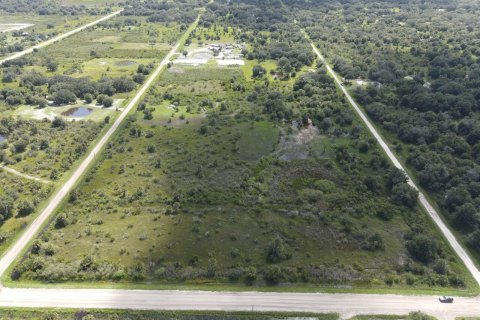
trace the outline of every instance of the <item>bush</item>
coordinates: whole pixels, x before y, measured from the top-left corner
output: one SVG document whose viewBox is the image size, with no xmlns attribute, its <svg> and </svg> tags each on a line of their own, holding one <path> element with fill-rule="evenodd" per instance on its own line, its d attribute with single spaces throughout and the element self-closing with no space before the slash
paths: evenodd
<svg viewBox="0 0 480 320">
<path fill-rule="evenodd" d="M 107 108 L 112 106 L 114 101 L 113 100 L 111 97 L 105 97 L 102 102 L 103 106 Z"/>
<path fill-rule="evenodd" d="M 35 208 L 33 204 L 29 201 L 27 201 L 25 200 L 20 203 L 18 207 L 18 215 L 21 216 L 26 216 L 30 214 L 34 211 Z"/>
<path fill-rule="evenodd" d="M 257 277 L 257 271 L 255 267 L 251 266 L 247 268 L 245 272 L 245 282 L 248 284 L 252 284 L 256 281 Z"/>
<path fill-rule="evenodd" d="M 414 208 L 417 203 L 418 195 L 418 191 L 406 183 L 401 183 L 394 186 L 393 185 L 392 192 L 392 198 L 396 203 L 405 205 L 406 206 L 410 208 Z"/>
<path fill-rule="evenodd" d="M 53 94 L 53 100 L 56 105 L 64 105 L 72 103 L 75 103 L 77 98 L 74 93 L 66 89 L 61 89 L 59 90 Z"/>
<path fill-rule="evenodd" d="M 480 252 L 480 230 L 476 230 L 476 231 L 470 234 L 468 238 L 468 243 L 472 248 L 478 252 Z"/>
<path fill-rule="evenodd" d="M 282 269 L 278 266 L 276 265 L 272 265 L 274 266 L 269 266 L 266 271 L 264 277 L 266 281 L 270 284 L 277 284 L 281 281 L 285 279 L 285 276 Z"/>
<path fill-rule="evenodd" d="M 266 70 L 260 65 L 255 65 L 252 70 L 253 72 L 252 77 L 255 78 L 261 78 L 266 74 Z"/>
<path fill-rule="evenodd" d="M 425 314 L 421 312 L 412 312 L 404 319 L 409 320 L 435 320 L 435 318 L 431 316 Z"/>
<path fill-rule="evenodd" d="M 385 245 L 383 239 L 379 233 L 375 233 L 375 234 L 367 238 L 362 245 L 362 248 L 366 250 L 372 251 L 383 250 L 385 249 Z"/>
<path fill-rule="evenodd" d="M 133 281 L 141 281 L 145 279 L 146 277 L 146 273 L 145 266 L 143 263 L 139 262 L 130 270 L 130 276 Z"/>
<path fill-rule="evenodd" d="M 276 263 L 282 261 L 282 260 L 286 260 L 291 258 L 291 254 L 288 251 L 282 239 L 278 238 L 273 239 L 269 245 L 268 244 L 267 253 L 267 261 L 272 263 Z"/>
<path fill-rule="evenodd" d="M 438 247 L 436 240 L 430 236 L 422 234 L 416 235 L 411 240 L 407 242 L 407 249 L 412 256 L 414 258 L 422 262 L 427 263 L 432 262 L 436 258 Z"/>
<path fill-rule="evenodd" d="M 67 124 L 66 125 L 66 121 L 59 117 L 55 117 L 53 121 L 52 122 L 52 128 L 65 128 Z"/>
<path fill-rule="evenodd" d="M 88 93 L 84 95 L 84 98 L 85 102 L 89 104 L 93 102 L 93 95 L 89 93 Z"/>
<path fill-rule="evenodd" d="M 60 317 L 58 313 L 54 312 L 48 312 L 44 314 L 41 318 L 43 320 L 60 320 Z"/>
<path fill-rule="evenodd" d="M 60 229 L 66 227 L 70 222 L 67 215 L 64 213 L 62 213 L 58 215 L 55 220 L 55 224 L 54 225 L 56 229 Z"/>
</svg>

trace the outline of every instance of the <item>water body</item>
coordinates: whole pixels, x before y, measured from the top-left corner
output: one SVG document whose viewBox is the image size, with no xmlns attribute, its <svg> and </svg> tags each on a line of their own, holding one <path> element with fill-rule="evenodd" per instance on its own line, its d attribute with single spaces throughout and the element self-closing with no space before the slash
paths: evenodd
<svg viewBox="0 0 480 320">
<path fill-rule="evenodd" d="M 6 138 L 2 135 L 0 133 L 0 144 L 4 142 L 5 140 L 6 142 Z"/>
<path fill-rule="evenodd" d="M 83 107 L 73 107 L 75 108 L 71 108 L 66 111 L 62 113 L 63 116 L 81 118 L 87 116 L 91 113 L 93 112 L 93 110 L 89 108 Z"/>
</svg>

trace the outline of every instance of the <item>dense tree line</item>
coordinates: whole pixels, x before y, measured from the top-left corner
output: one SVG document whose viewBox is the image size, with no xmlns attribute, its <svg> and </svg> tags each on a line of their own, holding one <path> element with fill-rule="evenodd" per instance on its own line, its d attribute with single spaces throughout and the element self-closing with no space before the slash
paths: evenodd
<svg viewBox="0 0 480 320">
<path fill-rule="evenodd" d="M 0 90 L 0 99 L 4 100 L 6 104 L 11 106 L 23 104 L 36 105 L 43 107 L 47 105 L 46 95 L 55 105 L 63 105 L 73 103 L 78 99 L 82 99 L 90 103 L 95 99 L 102 101 L 97 101 L 102 104 L 104 95 L 110 97 L 117 93 L 123 93 L 132 91 L 138 83 L 142 83 L 146 75 L 150 73 L 151 68 L 143 66 L 141 70 L 131 78 L 125 76 L 116 78 L 104 77 L 97 81 L 93 81 L 88 77 L 78 78 L 62 75 L 56 75 L 48 77 L 36 71 L 21 72 L 19 66 L 9 67 L 8 65 L 4 67 L 3 82 L 11 82 L 19 76 L 20 88 L 16 89 L 7 87 Z M 47 92 L 42 91 L 47 86 Z"/>
<path fill-rule="evenodd" d="M 277 74 L 280 79 L 287 79 L 294 75 L 304 66 L 311 66 L 315 57 L 309 45 L 298 28 L 292 29 L 286 9 L 277 1 L 241 1 L 237 2 L 215 2 L 207 6 L 208 10 L 202 17 L 200 24 L 208 29 L 212 25 L 217 32 L 222 31 L 222 26 L 227 25 L 234 27 L 234 38 L 239 43 L 251 43 L 252 49 L 242 51 L 246 58 L 250 60 L 256 59 L 262 61 L 269 59 L 277 61 Z M 194 31 L 189 37 L 194 39 L 196 35 Z"/>
<path fill-rule="evenodd" d="M 320 9 L 314 13 L 302 11 L 303 25 L 327 54 L 337 71 L 347 80 L 361 78 L 367 81 L 368 85 L 355 88 L 356 99 L 364 106 L 369 116 L 394 138 L 396 148 L 414 171 L 422 187 L 433 194 L 453 225 L 467 236 L 472 247 L 480 251 L 477 243 L 480 225 L 480 128 L 478 124 L 480 107 L 480 70 L 478 36 L 480 6 L 475 1 L 465 1 L 453 4 L 448 2 L 422 3 L 412 0 L 397 3 L 376 1 L 332 3 L 329 7 Z"/>
<path fill-rule="evenodd" d="M 173 22 L 189 24 L 193 22 L 197 17 L 198 13 L 195 9 L 204 5 L 207 2 L 203 0 L 193 1 L 176 1 L 174 2 L 162 0 L 155 0 L 141 1 L 129 0 L 123 3 L 125 10 L 122 14 L 126 16 L 146 16 L 148 22 Z"/>
<path fill-rule="evenodd" d="M 33 13 L 41 15 L 69 15 L 92 14 L 103 14 L 111 10 L 107 7 L 100 10 L 96 8 L 88 8 L 82 5 L 71 5 L 67 6 L 60 3 L 60 1 L 36 0 L 2 0 L 0 3 L 0 12 L 17 13 Z"/>
</svg>

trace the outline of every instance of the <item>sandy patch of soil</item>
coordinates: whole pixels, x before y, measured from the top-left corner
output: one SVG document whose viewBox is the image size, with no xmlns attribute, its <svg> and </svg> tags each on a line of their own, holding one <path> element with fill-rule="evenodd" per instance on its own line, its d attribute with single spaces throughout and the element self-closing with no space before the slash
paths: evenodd
<svg viewBox="0 0 480 320">
<path fill-rule="evenodd" d="M 285 134 L 285 132 L 282 132 L 278 154 L 280 159 L 287 161 L 303 159 L 308 159 L 310 155 L 310 142 L 320 135 L 318 128 L 311 125 L 307 127 L 301 126 L 295 120 L 291 126 L 292 132 L 291 134 Z"/>
<path fill-rule="evenodd" d="M 26 23 L 15 23 L 13 24 L 0 24 L 0 32 L 8 32 L 21 30 L 27 28 L 34 26 L 34 24 Z"/>
</svg>

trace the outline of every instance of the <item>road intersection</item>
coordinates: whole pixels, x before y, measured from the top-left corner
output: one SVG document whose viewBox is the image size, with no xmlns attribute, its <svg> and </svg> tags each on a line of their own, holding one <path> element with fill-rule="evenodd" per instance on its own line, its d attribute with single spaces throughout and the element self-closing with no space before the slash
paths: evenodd
<svg viewBox="0 0 480 320">
<path fill-rule="evenodd" d="M 43 289 L 3 288 L 0 294 L 0 307 L 16 307 L 95 308 L 154 310 L 212 310 L 235 311 L 290 311 L 327 313 L 335 312 L 346 318 L 360 314 L 404 314 L 414 311 L 422 311 L 442 319 L 453 319 L 459 316 L 471 316 L 480 315 L 480 297 L 464 297 L 456 298 L 454 304 L 442 304 L 434 296 L 415 296 L 364 294 L 292 293 L 254 292 L 145 290 L 95 289 Z M 40 214 L 10 248 L 0 259 L 0 276 L 4 275 L 8 269 L 52 215 L 63 200 L 81 179 L 95 159 L 95 155 L 99 153 L 115 133 L 129 113 L 137 104 L 166 66 L 182 44 L 181 39 L 165 57 L 108 130 L 101 138 L 66 182 L 61 187 Z M 420 192 L 419 201 L 440 229 L 452 247 L 465 264 L 476 280 L 480 285 L 480 273 L 469 256 L 422 193 Z M 402 165 L 353 99 L 313 43 L 312 47 L 350 103 L 396 167 L 404 170 Z M 49 40 L 51 43 L 42 43 L 35 48 L 45 46 L 121 13 L 121 10 L 58 37 Z M 34 47 L 0 61 L 0 63 L 33 52 Z M 410 185 L 418 189 L 410 179 Z M 199 18 L 193 23 L 193 27 L 198 23 Z"/>
</svg>

